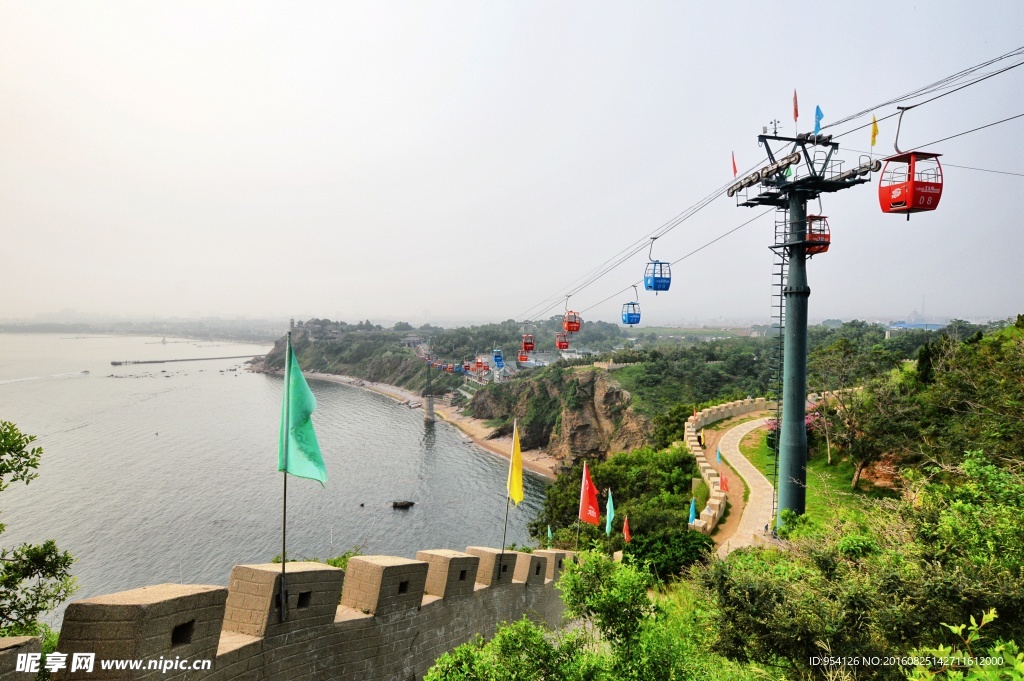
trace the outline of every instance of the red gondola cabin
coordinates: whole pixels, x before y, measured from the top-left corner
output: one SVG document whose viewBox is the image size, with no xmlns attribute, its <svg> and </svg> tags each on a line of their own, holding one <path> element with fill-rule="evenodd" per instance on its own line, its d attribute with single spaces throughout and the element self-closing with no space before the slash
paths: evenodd
<svg viewBox="0 0 1024 681">
<path fill-rule="evenodd" d="M 579 313 L 572 311 L 566 311 L 563 320 L 563 328 L 566 333 L 575 333 L 580 331 L 582 321 Z"/>
<path fill-rule="evenodd" d="M 827 252 L 830 245 L 830 231 L 826 216 L 812 215 L 807 215 L 806 250 L 806 256 L 812 256 L 818 254 Z"/>
<path fill-rule="evenodd" d="M 882 211 L 886 213 L 909 213 L 935 210 L 941 197 L 943 185 L 942 169 L 938 159 L 940 154 L 918 151 L 897 154 L 886 159 L 879 183 L 879 199 Z"/>
<path fill-rule="evenodd" d="M 532 334 L 525 334 L 522 338 L 522 344 L 521 348 L 524 353 L 533 352 L 535 346 L 534 339 Z"/>
<path fill-rule="evenodd" d="M 518 354 L 517 358 L 519 362 L 526 362 L 529 360 L 529 356 L 526 352 L 521 350 Z"/>
<path fill-rule="evenodd" d="M 557 333 L 556 336 L 556 346 L 558 350 L 565 350 L 569 349 L 569 342 L 568 337 L 566 333 Z"/>
</svg>

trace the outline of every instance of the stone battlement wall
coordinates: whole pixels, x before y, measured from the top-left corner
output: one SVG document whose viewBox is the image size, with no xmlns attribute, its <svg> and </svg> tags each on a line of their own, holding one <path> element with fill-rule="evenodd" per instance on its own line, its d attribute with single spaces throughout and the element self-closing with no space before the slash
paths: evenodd
<svg viewBox="0 0 1024 681">
<path fill-rule="evenodd" d="M 56 651 L 69 655 L 78 652 L 96 653 L 95 671 L 71 673 L 66 669 L 53 675 L 53 679 L 180 679 L 269 681 L 358 680 L 418 681 L 440 655 L 480 634 L 490 638 L 501 622 L 518 620 L 524 615 L 553 627 L 560 625 L 563 606 L 555 584 L 571 551 L 504 552 L 487 547 L 469 547 L 466 552 L 443 550 L 419 551 L 416 560 L 386 556 L 359 556 L 351 559 L 346 570 L 311 562 L 287 563 L 286 589 L 288 605 L 286 622 L 280 622 L 281 564 L 238 565 L 232 571 L 228 586 L 163 584 L 72 602 L 66 610 Z M 133 659 L 153 660 L 213 660 L 210 671 L 100 670 L 100 659 Z M 14 673 L 17 652 L 30 652 L 31 640 L 0 638 L 0 680 L 34 678 L 34 674 Z"/>
<path fill-rule="evenodd" d="M 695 458 L 702 477 L 710 489 L 710 496 L 707 506 L 701 511 L 697 520 L 689 525 L 691 529 L 710 534 L 724 514 L 726 502 L 726 493 L 721 490 L 719 473 L 710 465 L 697 437 L 698 430 L 713 423 L 737 416 L 772 409 L 775 403 L 762 398 L 748 399 L 730 402 L 701 410 L 687 420 L 685 428 L 686 445 Z"/>
</svg>

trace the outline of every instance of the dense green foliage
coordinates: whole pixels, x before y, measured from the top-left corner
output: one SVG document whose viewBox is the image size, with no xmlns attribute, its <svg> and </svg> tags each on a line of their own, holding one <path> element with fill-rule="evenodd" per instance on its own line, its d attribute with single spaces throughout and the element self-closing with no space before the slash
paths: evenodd
<svg viewBox="0 0 1024 681">
<path fill-rule="evenodd" d="M 657 446 L 665 446 L 678 437 L 680 419 L 684 420 L 694 405 L 715 404 L 744 397 L 765 395 L 769 391 L 770 357 L 769 348 L 775 339 L 760 337 L 743 337 L 713 340 L 692 345 L 659 346 L 624 350 L 612 355 L 616 362 L 637 364 L 614 371 L 613 376 L 632 394 L 634 408 L 655 420 Z M 869 357 L 859 375 L 848 377 L 851 381 L 896 365 L 900 360 L 914 358 L 922 346 L 937 335 L 934 331 L 899 331 L 886 340 L 884 326 L 855 320 L 838 326 L 811 326 L 808 330 L 808 347 L 812 352 L 842 340 L 854 355 Z M 812 379 L 812 388 L 835 389 L 833 385 L 815 385 Z"/>
<path fill-rule="evenodd" d="M 904 451 L 912 451 L 914 441 L 922 443 L 925 458 L 939 458 L 950 454 L 955 457 L 965 448 L 960 444 L 966 442 L 973 448 L 983 449 L 989 457 L 1004 463 L 1024 461 L 1024 420 L 1020 417 L 1024 410 L 1024 320 L 1018 319 L 1018 324 L 983 337 L 973 335 L 962 341 L 943 336 L 928 347 L 929 365 L 926 376 L 917 375 L 908 392 L 908 400 L 920 405 L 913 431 L 902 442 Z"/>
<path fill-rule="evenodd" d="M 517 622 L 501 626 L 491 641 L 485 643 L 479 635 L 473 642 L 465 644 L 441 656 L 424 677 L 424 681 L 543 681 L 549 679 L 569 681 L 596 681 L 607 678 L 604 672 L 606 664 L 601 656 L 590 651 L 588 638 L 583 631 L 562 632 L 551 638 L 545 629 L 525 618 Z"/>
<path fill-rule="evenodd" d="M 351 327 L 331 339 L 311 342 L 305 334 L 296 333 L 293 337 L 293 347 L 302 370 L 306 373 L 322 373 L 347 375 L 371 381 L 386 383 L 418 391 L 425 390 L 429 371 L 432 394 L 446 394 L 462 384 L 461 376 L 429 369 L 412 349 L 403 347 L 400 342 L 405 334 L 379 330 Z M 280 339 L 264 361 L 265 370 L 283 370 L 285 343 Z"/>
<path fill-rule="evenodd" d="M 599 490 L 603 510 L 608 488 L 613 489 L 615 508 L 612 536 L 607 537 L 603 523 L 598 527 L 583 523 L 580 528 L 581 546 L 598 545 L 608 552 L 620 550 L 637 561 L 647 563 L 658 578 L 666 579 L 679 574 L 682 568 L 705 558 L 713 543 L 707 536 L 687 530 L 693 478 L 700 477 L 693 456 L 681 447 L 663 451 L 642 448 L 629 452 L 617 454 L 604 461 L 589 461 L 591 478 Z M 556 530 L 556 544 L 563 548 L 574 548 L 582 473 L 582 461 L 558 475 L 555 482 L 547 488 L 544 506 L 529 527 L 534 537 L 545 541 L 548 525 Z M 625 516 L 629 517 L 632 541 L 627 545 L 621 532 Z"/>
<path fill-rule="evenodd" d="M 734 659 L 786 665 L 797 673 L 822 672 L 808 668 L 808 659 L 822 654 L 822 647 L 845 656 L 903 655 L 917 647 L 940 645 L 949 639 L 943 623 L 967 621 L 973 613 L 996 609 L 1001 617 L 990 629 L 990 635 L 1006 640 L 1024 641 L 1024 525 L 1021 521 L 1024 502 L 1024 477 L 1019 472 L 1001 469 L 976 452 L 967 454 L 960 465 L 932 471 L 937 476 L 919 488 L 913 502 L 893 502 L 865 522 L 834 521 L 823 531 L 794 532 L 787 550 L 760 549 L 740 550 L 700 571 L 700 580 L 713 596 L 719 610 L 717 650 Z M 866 678 L 897 678 L 900 670 L 882 667 L 859 671 Z"/>
<path fill-rule="evenodd" d="M 66 552 L 60 551 L 52 539 L 38 545 L 23 544 L 14 548 L 4 548 L 0 553 L 0 634 L 9 636 L 20 635 L 38 635 L 45 632 L 45 626 L 39 622 L 39 617 L 65 600 L 75 591 L 75 581 L 69 572 L 74 559 Z M 14 482 L 29 483 L 38 476 L 37 471 L 42 453 L 42 448 L 32 446 L 36 436 L 23 434 L 14 423 L 0 420 L 0 492 Z M 0 525 L 0 534 L 6 526 Z"/>
<path fill-rule="evenodd" d="M 633 406 L 641 413 L 653 418 L 663 414 L 679 403 L 689 406 L 699 403 L 718 402 L 765 394 L 768 387 L 768 354 L 766 340 L 759 338 L 735 338 L 708 342 L 690 346 L 675 346 L 635 351 L 619 358 L 639 363 L 614 371 L 613 375 L 633 397 Z"/>
<path fill-rule="evenodd" d="M 555 334 L 562 331 L 562 315 L 555 315 L 546 320 L 532 322 L 525 324 L 511 319 L 500 323 L 435 331 L 430 337 L 431 346 L 441 357 L 451 357 L 457 360 L 466 359 L 481 353 L 488 353 L 495 348 L 501 348 L 509 357 L 519 350 L 524 332 L 534 335 L 535 351 L 555 352 Z M 625 343 L 625 334 L 619 326 L 602 321 L 594 322 L 584 320 L 581 330 L 571 337 L 572 345 L 598 352 L 609 351 Z"/>
<path fill-rule="evenodd" d="M 788 517 L 780 546 L 736 550 L 721 561 L 708 556 L 707 537 L 682 530 L 696 471 L 687 452 L 643 449 L 589 463 L 598 489 L 615 491 L 616 531 L 606 538 L 603 527 L 582 526 L 581 544 L 601 549 L 567 571 L 561 584 L 568 614 L 596 627 L 593 640 L 576 639 L 565 678 L 666 679 L 764 678 L 851 679 L 1024 679 L 1024 467 L 1021 454 L 1024 449 L 1024 317 L 1013 326 L 981 328 L 955 321 L 940 334 L 910 331 L 885 339 L 882 327 L 859 323 L 811 329 L 811 389 L 842 391 L 822 401 L 812 417 L 815 441 L 821 445 L 810 464 L 808 515 Z M 544 540 L 548 523 L 555 529 L 555 545 L 573 548 L 582 466 L 578 463 L 555 481 L 530 532 Z M 855 658 L 955 654 L 1003 657 L 1003 665 L 904 667 L 897 665 L 827 665 L 811 661 L 832 656 Z M 688 380 L 686 371 L 659 381 L 645 364 L 662 362 L 669 350 L 629 350 L 629 356 L 644 363 L 616 373 L 650 380 L 632 385 L 652 405 Z M 671 440 L 698 400 L 693 387 L 685 400 L 676 399 L 658 422 L 660 443 Z M 857 482 L 866 465 L 883 459 L 895 465 L 898 490 L 888 492 Z M 650 601 L 647 579 L 669 580 L 690 564 L 683 581 L 669 582 L 667 598 Z M 450 677 L 470 679 L 561 678 L 555 675 L 519 675 L 508 666 L 503 675 Z M 759 441 L 748 454 L 763 469 L 771 465 L 770 454 Z M 621 542 L 621 519 L 628 514 L 634 537 L 628 547 Z M 676 348 L 670 361 L 694 362 L 693 348 Z M 614 565 L 606 556 L 624 547 L 625 565 Z M 692 365 L 699 382 L 716 369 L 712 367 Z M 489 647 L 479 642 L 472 657 Z"/>
<path fill-rule="evenodd" d="M 855 489 L 864 467 L 883 458 L 906 467 L 933 460 L 955 464 L 967 448 L 983 449 L 988 457 L 1004 464 L 1021 461 L 1024 450 L 1024 422 L 1019 418 L 1024 401 L 1024 322 L 983 335 L 982 330 L 956 323 L 918 349 L 918 364 L 900 364 L 895 357 L 876 346 L 866 350 L 843 338 L 818 348 L 810 357 L 811 380 L 819 386 L 837 392 L 817 406 L 831 461 L 833 448 L 856 465 L 851 484 Z M 964 340 L 957 340 L 956 333 L 964 335 Z M 864 390 L 849 390 L 860 385 Z"/>
<path fill-rule="evenodd" d="M 704 681 L 745 681 L 756 676 L 709 651 L 708 605 L 690 590 L 678 590 L 666 598 L 651 600 L 649 574 L 633 565 L 613 562 L 602 553 L 582 553 L 580 563 L 568 565 L 560 583 L 568 616 L 589 624 L 553 635 L 527 619 L 501 626 L 492 641 L 485 643 L 479 638 L 442 656 L 424 678 L 428 681 L 681 681 L 688 678 Z"/>
<path fill-rule="evenodd" d="M 927 681 L 931 679 L 939 679 L 975 681 L 1024 681 L 1024 652 L 1012 641 L 997 641 L 984 650 L 979 645 L 982 638 L 981 630 L 998 617 L 994 609 L 983 614 L 980 621 L 971 616 L 971 624 L 944 625 L 960 639 L 960 645 L 954 646 L 941 645 L 913 652 L 913 657 L 923 660 L 930 658 L 935 662 L 917 664 L 908 677 L 912 681 Z M 969 632 L 964 635 L 965 628 Z"/>
</svg>

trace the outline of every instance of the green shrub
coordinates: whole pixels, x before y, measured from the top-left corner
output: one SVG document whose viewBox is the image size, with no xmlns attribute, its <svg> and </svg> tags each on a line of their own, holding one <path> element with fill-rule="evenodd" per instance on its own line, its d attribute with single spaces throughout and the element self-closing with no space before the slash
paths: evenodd
<svg viewBox="0 0 1024 681">
<path fill-rule="evenodd" d="M 709 537 L 699 532 L 687 530 L 680 531 L 674 528 L 668 528 L 664 530 L 634 535 L 631 542 L 624 548 L 624 554 L 635 564 L 647 566 L 659 580 L 668 580 L 681 574 L 686 567 L 706 560 L 714 547 L 714 541 Z"/>
<path fill-rule="evenodd" d="M 544 681 L 550 679 L 570 681 L 597 681 L 609 678 L 605 674 L 607 660 L 589 650 L 590 642 L 585 632 L 580 630 L 551 634 L 525 617 L 517 622 L 500 626 L 493 639 L 487 643 L 479 636 L 472 642 L 464 644 L 441 656 L 424 677 L 424 681 Z"/>
<path fill-rule="evenodd" d="M 710 498 L 710 489 L 706 482 L 702 480 L 697 487 L 694 492 L 695 503 L 698 516 L 707 505 Z"/>
</svg>

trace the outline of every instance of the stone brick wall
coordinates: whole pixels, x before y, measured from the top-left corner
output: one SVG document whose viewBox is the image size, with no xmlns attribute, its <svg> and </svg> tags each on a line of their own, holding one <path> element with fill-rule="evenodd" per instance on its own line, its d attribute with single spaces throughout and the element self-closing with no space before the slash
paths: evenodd
<svg viewBox="0 0 1024 681">
<path fill-rule="evenodd" d="M 500 623 L 527 617 L 555 628 L 561 623 L 562 605 L 555 583 L 572 552 L 540 551 L 529 554 L 470 546 L 465 553 L 447 550 L 420 551 L 415 560 L 385 556 L 352 557 L 346 570 L 309 562 L 287 563 L 287 620 L 280 620 L 281 565 L 277 564 L 239 565 L 232 570 L 228 587 L 166 584 L 76 601 L 67 606 L 57 649 L 59 653 L 95 652 L 97 661 L 93 672 L 57 672 L 53 679 L 144 679 L 280 681 L 332 680 L 347 681 L 418 681 L 441 654 L 479 635 L 491 637 Z M 100 660 L 130 658 L 160 661 L 212 659 L 210 671 L 101 670 Z M 0 639 L 0 681 L 32 677 L 14 672 L 16 652 L 38 651 L 38 639 Z"/>
<path fill-rule="evenodd" d="M 721 490 L 719 474 L 710 464 L 697 438 L 697 432 L 704 427 L 725 419 L 774 408 L 774 402 L 769 402 L 764 398 L 748 399 L 725 403 L 699 411 L 687 420 L 685 428 L 685 444 L 695 457 L 702 478 L 707 484 L 710 490 L 710 497 L 707 506 L 701 511 L 698 519 L 690 524 L 690 528 L 709 535 L 724 514 L 726 493 Z"/>
<path fill-rule="evenodd" d="M 0 637 L 0 681 L 26 681 L 35 679 L 36 675 L 16 671 L 17 654 L 40 653 L 40 638 L 23 636 L 21 637 Z"/>
</svg>

